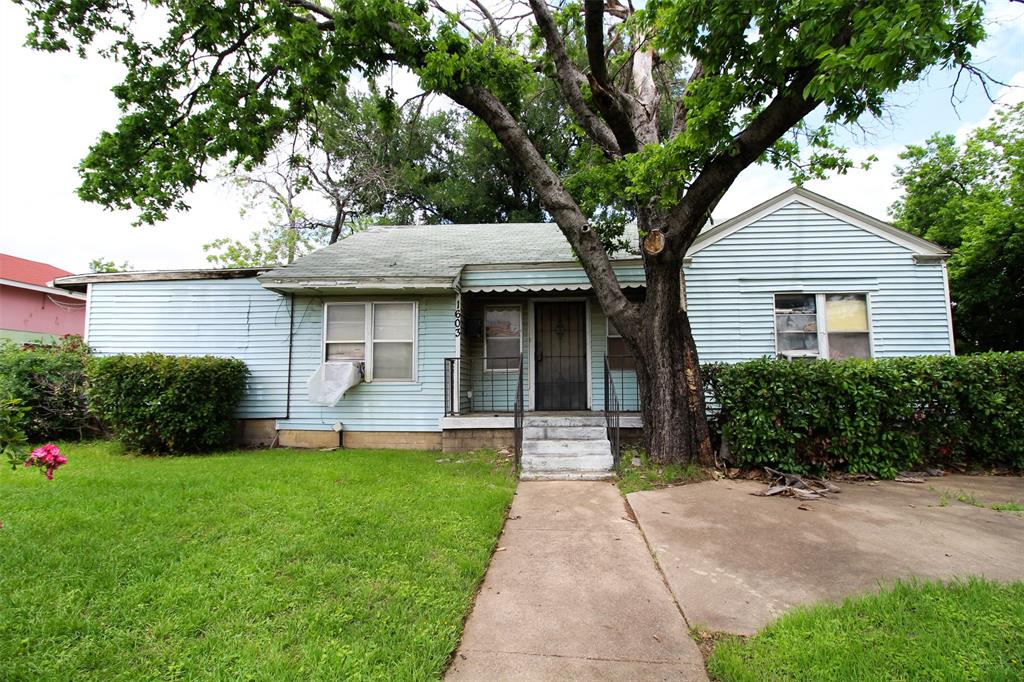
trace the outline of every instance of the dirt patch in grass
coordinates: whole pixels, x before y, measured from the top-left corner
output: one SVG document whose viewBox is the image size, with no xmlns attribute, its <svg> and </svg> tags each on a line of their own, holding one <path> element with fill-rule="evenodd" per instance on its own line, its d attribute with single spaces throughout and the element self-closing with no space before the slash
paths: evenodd
<svg viewBox="0 0 1024 682">
<path fill-rule="evenodd" d="M 692 463 L 686 464 L 661 464 L 651 461 L 643 450 L 623 449 L 618 470 L 618 485 L 624 495 L 635 491 L 650 490 L 705 481 L 715 478 L 715 471 Z"/>
<path fill-rule="evenodd" d="M 742 642 L 746 639 L 744 636 L 726 632 L 709 630 L 698 626 L 690 629 L 691 638 L 695 641 L 706 665 L 714 653 L 716 648 L 721 642 L 735 640 Z"/>
</svg>

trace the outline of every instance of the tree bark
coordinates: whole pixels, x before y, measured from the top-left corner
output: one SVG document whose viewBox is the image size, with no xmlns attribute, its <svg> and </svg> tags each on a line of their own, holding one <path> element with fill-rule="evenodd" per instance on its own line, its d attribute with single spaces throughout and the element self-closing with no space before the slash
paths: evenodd
<svg viewBox="0 0 1024 682">
<path fill-rule="evenodd" d="M 647 289 L 639 326 L 632 329 L 620 329 L 634 356 L 639 389 L 646 450 L 652 460 L 659 463 L 684 462 L 713 465 L 713 457 L 707 420 L 698 355 L 683 301 L 679 260 L 667 252 L 658 257 L 647 259 Z"/>
</svg>

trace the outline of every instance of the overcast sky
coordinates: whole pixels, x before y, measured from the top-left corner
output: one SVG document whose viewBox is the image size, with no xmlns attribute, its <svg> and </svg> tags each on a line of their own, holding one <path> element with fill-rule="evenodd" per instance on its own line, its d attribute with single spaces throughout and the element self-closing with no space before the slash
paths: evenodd
<svg viewBox="0 0 1024 682">
<path fill-rule="evenodd" d="M 76 272 L 86 271 L 89 260 L 99 257 L 131 262 L 137 269 L 162 269 L 207 266 L 201 245 L 223 236 L 242 238 L 265 224 L 267 214 L 257 211 L 241 215 L 242 196 L 219 182 L 208 182 L 189 198 L 192 211 L 172 215 L 164 224 L 134 228 L 128 212 L 111 212 L 78 200 L 74 192 L 79 180 L 74 168 L 101 131 L 113 127 L 118 117 L 110 87 L 119 81 L 119 67 L 97 58 L 84 61 L 70 55 L 36 53 L 22 46 L 26 29 L 23 9 L 5 0 L 0 0 L 0 149 L 0 251 L 52 264 Z M 883 219 L 898 194 L 893 188 L 892 170 L 904 145 L 921 143 L 935 131 L 963 134 L 989 117 L 992 106 L 976 83 L 971 85 L 955 108 L 949 100 L 953 74 L 937 72 L 924 81 L 906 86 L 893 98 L 891 118 L 867 125 L 868 133 L 846 138 L 856 160 L 875 154 L 880 160 L 870 170 L 808 184 L 809 188 Z M 1002 103 L 1024 100 L 1024 7 L 1000 0 L 991 4 L 988 14 L 990 36 L 975 54 L 988 73 L 1014 87 L 999 90 Z M 719 207 L 715 219 L 726 219 L 788 188 L 785 175 L 754 167 L 742 175 Z"/>
</svg>

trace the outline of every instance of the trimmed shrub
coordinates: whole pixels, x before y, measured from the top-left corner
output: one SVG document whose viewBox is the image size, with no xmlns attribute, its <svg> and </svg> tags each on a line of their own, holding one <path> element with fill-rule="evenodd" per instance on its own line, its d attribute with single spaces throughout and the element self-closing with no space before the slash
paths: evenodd
<svg viewBox="0 0 1024 682">
<path fill-rule="evenodd" d="M 193 357 L 144 354 L 95 358 L 90 362 L 88 395 L 90 409 L 129 450 L 151 454 L 205 452 L 225 446 L 231 442 L 235 427 L 233 414 L 243 395 L 248 370 L 243 361 L 209 356 Z"/>
<path fill-rule="evenodd" d="M 90 351 L 79 336 L 68 335 L 51 345 L 19 345 L 9 341 L 0 345 L 0 398 L 15 398 L 26 410 L 24 428 L 28 439 L 34 442 L 62 439 L 78 439 L 97 434 L 98 426 L 88 411 L 85 384 L 86 367 Z"/>
<path fill-rule="evenodd" d="M 709 367 L 707 383 L 711 399 L 721 407 L 718 423 L 737 463 L 746 466 L 768 466 L 799 473 L 844 470 L 890 477 L 919 465 L 960 463 L 972 466 L 1024 468 L 1024 353 L 989 353 L 955 357 L 938 356 L 868 360 L 795 362 L 765 359 L 738 364 Z"/>
</svg>

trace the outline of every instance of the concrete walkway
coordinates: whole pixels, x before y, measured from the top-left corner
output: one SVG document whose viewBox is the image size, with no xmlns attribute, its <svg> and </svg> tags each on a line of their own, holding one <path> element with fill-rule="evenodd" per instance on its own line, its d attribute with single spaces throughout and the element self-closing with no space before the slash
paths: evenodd
<svg viewBox="0 0 1024 682">
<path fill-rule="evenodd" d="M 688 634 L 687 625 L 655 565 L 637 525 L 629 519 L 625 505 L 614 484 L 606 482 L 551 482 L 521 482 L 506 525 L 446 680 L 707 680 L 701 655 Z"/>
</svg>

